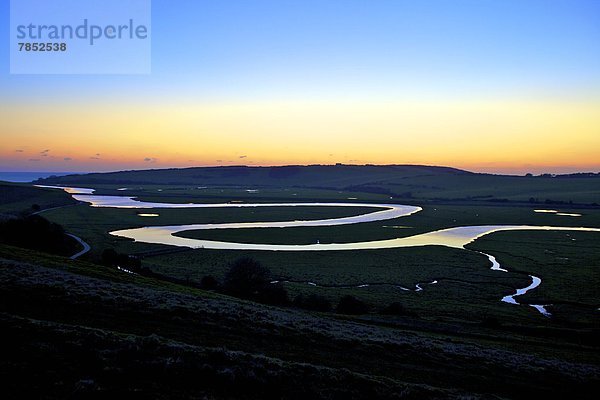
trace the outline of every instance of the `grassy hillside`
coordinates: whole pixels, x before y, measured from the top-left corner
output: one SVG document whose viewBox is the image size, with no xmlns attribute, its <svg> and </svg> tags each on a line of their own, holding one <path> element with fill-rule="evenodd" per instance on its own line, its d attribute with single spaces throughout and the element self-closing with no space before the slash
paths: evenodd
<svg viewBox="0 0 600 400">
<path fill-rule="evenodd" d="M 191 288 L 124 273 L 109 268 L 0 245 L 0 321 L 3 333 L 1 370 L 4 379 L 3 393 L 10 398 L 44 394 L 45 398 L 133 395 L 137 398 L 237 398 L 256 399 L 347 398 L 361 399 L 418 398 L 535 398 L 548 397 L 591 398 L 599 388 L 598 348 L 582 344 L 560 345 L 548 337 L 522 339 L 520 334 L 506 331 L 501 334 L 490 328 L 476 328 L 476 334 L 428 329 L 425 325 L 401 329 L 397 317 L 353 318 L 259 305 Z"/>
<path fill-rule="evenodd" d="M 314 165 L 310 166 L 252 167 L 241 166 L 221 167 L 203 167 L 176 169 L 126 171 L 109 173 L 100 173 L 47 178 L 42 181 L 67 183 L 76 182 L 83 183 L 142 184 L 146 183 L 163 184 L 182 184 L 193 185 L 200 184 L 225 186 L 230 185 L 271 186 L 314 186 L 339 188 L 354 185 L 363 185 L 393 178 L 403 178 L 434 174 L 438 175 L 469 174 L 468 172 L 446 167 L 414 166 L 391 166 Z"/>
<path fill-rule="evenodd" d="M 39 181 L 48 184 L 83 185 L 146 185 L 150 184 L 167 185 L 235 186 L 249 188 L 287 187 L 318 188 L 380 194 L 402 199 L 460 201 L 474 201 L 552 203 L 600 204 L 600 176 L 583 174 L 559 176 L 510 176 L 478 174 L 446 167 L 403 165 L 314 165 L 308 166 L 258 167 L 209 167 L 100 173 L 49 178 Z"/>
<path fill-rule="evenodd" d="M 0 213 L 13 214 L 34 212 L 39 209 L 44 209 L 74 204 L 77 203 L 71 196 L 63 191 L 52 190 L 34 187 L 28 184 L 20 184 L 5 182 L 0 182 Z"/>
</svg>

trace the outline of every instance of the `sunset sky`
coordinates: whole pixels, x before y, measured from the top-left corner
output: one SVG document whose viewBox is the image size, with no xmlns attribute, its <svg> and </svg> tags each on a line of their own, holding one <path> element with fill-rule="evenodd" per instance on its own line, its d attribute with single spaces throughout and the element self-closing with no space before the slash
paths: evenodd
<svg viewBox="0 0 600 400">
<path fill-rule="evenodd" d="M 0 171 L 90 171 L 220 165 L 260 165 L 353 163 L 446 165 L 476 171 L 506 173 L 600 171 L 600 1 L 514 1 L 288 0 L 268 1 L 232 0 L 214 1 L 152 0 L 152 73 L 148 75 L 9 75 L 9 1 L 1 1 L 0 50 Z"/>
</svg>

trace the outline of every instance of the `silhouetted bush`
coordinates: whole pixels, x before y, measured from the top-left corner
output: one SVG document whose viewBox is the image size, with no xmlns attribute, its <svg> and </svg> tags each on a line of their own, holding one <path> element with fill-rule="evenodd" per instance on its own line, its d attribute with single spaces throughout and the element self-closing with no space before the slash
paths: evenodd
<svg viewBox="0 0 600 400">
<path fill-rule="evenodd" d="M 369 306 L 364 302 L 351 295 L 347 295 L 341 298 L 335 311 L 342 314 L 366 314 L 369 310 Z"/>
<path fill-rule="evenodd" d="M 271 275 L 269 270 L 257 261 L 248 257 L 244 257 L 233 262 L 230 266 L 229 270 L 226 274 L 224 280 L 224 289 L 226 293 L 236 296 L 247 298 L 253 297 L 261 290 L 265 288 L 269 284 Z"/>
<path fill-rule="evenodd" d="M 224 278 L 223 291 L 227 294 L 264 303 L 276 305 L 285 305 L 289 304 L 287 292 L 281 284 L 275 283 L 271 283 L 271 274 L 269 269 L 263 266 L 257 261 L 248 257 L 244 257 L 233 262 L 230 267 Z"/>
<path fill-rule="evenodd" d="M 209 276 L 203 276 L 201 280 L 200 285 L 202 289 L 210 290 L 214 290 L 218 289 L 220 285 L 216 278 L 211 275 L 207 275 Z"/>
<path fill-rule="evenodd" d="M 329 300 L 323 296 L 312 294 L 305 296 L 301 294 L 296 296 L 293 302 L 294 306 L 305 309 L 315 311 L 328 312 L 332 310 L 332 306 Z"/>
<path fill-rule="evenodd" d="M 53 254 L 64 255 L 71 255 L 77 252 L 79 245 L 75 240 L 67 235 L 62 226 L 51 222 L 38 215 L 31 215 L 19 217 L 10 217 L 0 221 L 0 243 L 31 249 L 37 250 Z"/>
</svg>

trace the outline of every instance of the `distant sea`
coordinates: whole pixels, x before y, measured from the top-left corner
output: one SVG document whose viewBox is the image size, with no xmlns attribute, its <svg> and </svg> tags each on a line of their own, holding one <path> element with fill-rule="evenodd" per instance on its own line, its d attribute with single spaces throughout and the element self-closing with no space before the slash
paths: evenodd
<svg viewBox="0 0 600 400">
<path fill-rule="evenodd" d="M 46 178 L 52 176 L 61 176 L 73 174 L 77 174 L 77 172 L 0 172 L 0 181 L 16 182 L 21 183 L 31 182 L 41 178 Z"/>
</svg>

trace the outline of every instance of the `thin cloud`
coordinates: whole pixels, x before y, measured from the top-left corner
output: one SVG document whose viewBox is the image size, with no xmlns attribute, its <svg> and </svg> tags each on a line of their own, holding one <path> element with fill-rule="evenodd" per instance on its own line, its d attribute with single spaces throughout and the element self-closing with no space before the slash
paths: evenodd
<svg viewBox="0 0 600 400">
<path fill-rule="evenodd" d="M 48 153 L 51 151 L 48 149 L 41 151 L 40 154 L 42 157 L 48 157 Z"/>
<path fill-rule="evenodd" d="M 238 157 L 241 159 L 247 158 L 247 156 L 246 155 L 242 155 Z"/>
<path fill-rule="evenodd" d="M 156 158 L 148 157 L 147 157 L 142 161 L 150 163 L 154 163 L 158 160 Z"/>
<path fill-rule="evenodd" d="M 15 152 L 19 153 L 23 153 L 25 151 L 21 149 L 16 149 Z"/>
<path fill-rule="evenodd" d="M 73 159 L 70 157 L 66 157 L 62 159 L 65 161 L 70 161 Z"/>
<path fill-rule="evenodd" d="M 101 155 L 100 153 L 96 153 L 95 156 L 88 157 L 91 159 L 98 160 L 99 160 Z"/>
<path fill-rule="evenodd" d="M 30 159 L 27 161 L 34 162 L 38 162 L 41 160 L 39 159 Z"/>
</svg>

